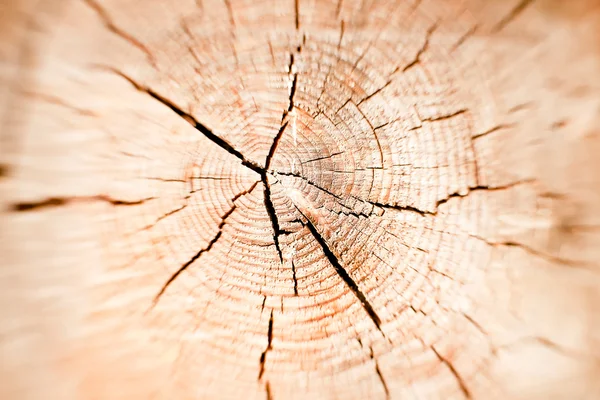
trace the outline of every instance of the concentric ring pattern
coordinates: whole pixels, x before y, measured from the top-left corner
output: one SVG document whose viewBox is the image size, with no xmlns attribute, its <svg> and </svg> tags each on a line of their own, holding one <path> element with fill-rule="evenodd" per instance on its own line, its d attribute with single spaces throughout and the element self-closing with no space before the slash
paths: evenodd
<svg viewBox="0 0 600 400">
<path fill-rule="evenodd" d="M 572 331 L 558 330 L 567 297 L 574 309 L 587 302 L 574 295 L 588 278 L 559 280 L 565 265 L 577 265 L 592 274 L 588 256 L 576 246 L 555 252 L 562 201 L 543 165 L 530 162 L 542 150 L 534 144 L 554 124 L 546 119 L 572 101 L 547 91 L 545 82 L 566 65 L 563 55 L 543 57 L 528 50 L 546 42 L 546 10 L 520 2 L 447 1 L 147 1 L 85 0 L 39 15 L 35 44 L 45 72 L 36 75 L 37 88 L 24 91 L 25 104 L 39 116 L 30 123 L 48 133 L 24 140 L 18 193 L 12 202 L 23 233 L 39 225 L 25 216 L 37 211 L 48 224 L 64 223 L 61 235 L 48 228 L 45 248 L 30 257 L 45 257 L 54 273 L 73 276 L 72 299 L 52 304 L 72 323 L 69 335 L 55 334 L 60 353 L 48 355 L 48 362 L 77 382 L 60 388 L 67 396 L 91 389 L 101 398 L 469 398 L 506 398 L 522 392 L 541 396 L 540 385 L 553 392 L 559 385 L 533 372 L 547 364 L 566 376 L 589 366 L 581 354 L 589 342 L 585 329 L 591 322 L 574 312 Z M 507 387 L 513 366 L 533 359 L 514 389 Z M 521 51 L 520 72 L 555 63 L 535 76 L 526 76 L 510 68 Z M 40 169 L 31 161 L 42 154 L 47 168 Z M 568 30 L 552 40 L 570 44 Z M 575 379 L 573 391 L 585 386 Z"/>
</svg>

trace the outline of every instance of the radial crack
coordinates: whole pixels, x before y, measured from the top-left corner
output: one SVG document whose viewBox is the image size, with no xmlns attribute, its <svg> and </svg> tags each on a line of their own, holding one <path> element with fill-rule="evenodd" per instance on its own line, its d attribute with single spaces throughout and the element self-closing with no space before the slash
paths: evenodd
<svg viewBox="0 0 600 400">
<path fill-rule="evenodd" d="M 500 31 L 527 8 L 531 4 L 533 3 L 533 0 L 521 0 L 516 6 L 511 9 L 509 13 L 500 20 L 490 31 L 496 33 Z"/>
<path fill-rule="evenodd" d="M 437 27 L 437 23 L 435 23 L 427 30 L 425 40 L 421 48 L 417 52 L 413 60 L 406 65 L 402 70 L 402 72 L 407 72 L 411 68 L 420 63 L 422 54 L 428 49 L 430 41 L 431 36 Z"/>
<path fill-rule="evenodd" d="M 261 177 L 264 187 L 264 199 L 265 207 L 271 221 L 272 227 L 274 232 L 273 235 L 274 242 L 279 258 L 280 262 L 283 263 L 283 257 L 282 252 L 280 247 L 279 236 L 281 233 L 281 231 L 276 211 L 271 198 L 271 190 L 266 173 L 267 172 L 261 172 Z"/>
<path fill-rule="evenodd" d="M 299 0 L 294 0 L 295 14 L 295 26 L 296 30 L 299 30 L 300 26 L 299 6 Z"/>
<path fill-rule="evenodd" d="M 235 201 L 241 197 L 251 192 L 257 185 L 261 181 L 257 181 L 247 190 L 241 192 L 234 196 L 231 200 L 233 204 L 231 208 L 221 216 L 221 221 L 218 226 L 218 231 L 214 237 L 210 241 L 207 246 L 200 250 L 179 268 L 165 283 L 155 297 L 153 301 L 153 306 L 158 302 L 171 283 L 192 264 L 200 258 L 205 253 L 209 252 L 222 235 L 224 226 L 225 226 L 227 218 L 232 214 L 237 207 Z"/>
<path fill-rule="evenodd" d="M 258 380 L 260 380 L 264 373 L 264 368 L 265 366 L 267 353 L 272 349 L 273 324 L 273 310 L 271 310 L 268 326 L 267 337 L 268 341 L 267 345 L 265 349 L 261 354 L 260 359 L 260 365 L 259 369 Z"/>
<path fill-rule="evenodd" d="M 154 57 L 147 47 L 142 43 L 138 40 L 114 24 L 105 9 L 100 6 L 95 0 L 83 0 L 83 2 L 93 9 L 102 21 L 108 30 L 120 37 L 144 53 L 148 58 L 150 62 L 153 66 L 156 66 L 156 62 Z"/>
<path fill-rule="evenodd" d="M 330 155 L 326 156 L 319 157 L 301 162 L 301 164 L 305 164 L 311 162 L 319 161 L 320 160 L 329 159 L 333 157 L 345 153 L 342 151 L 340 152 L 335 152 Z"/>
<path fill-rule="evenodd" d="M 207 127 L 198 121 L 192 116 L 184 111 L 172 102 L 149 88 L 142 86 L 134 80 L 118 70 L 111 68 L 107 69 L 125 79 L 139 91 L 147 94 L 169 108 L 204 135 L 208 139 L 226 151 L 239 159 L 243 165 L 260 174 L 265 170 L 254 162 L 245 158 L 241 152 L 236 149 L 228 142 L 214 133 Z"/>
<path fill-rule="evenodd" d="M 372 347 L 369 347 L 370 351 L 370 358 L 374 361 L 375 367 L 375 371 L 382 385 L 387 398 L 391 397 L 390 396 L 389 389 L 383 376 L 380 370 L 377 359 L 374 356 L 374 355 Z"/>
<path fill-rule="evenodd" d="M 159 217 L 152 223 L 145 226 L 138 230 L 140 231 L 147 230 L 151 228 L 157 224 L 157 223 L 166 218 L 184 209 L 189 205 L 185 204 L 164 214 Z"/>
<path fill-rule="evenodd" d="M 453 198 L 459 198 L 466 197 L 473 192 L 482 191 L 500 191 L 510 189 L 517 186 L 534 182 L 531 178 L 527 180 L 525 180 L 514 182 L 509 184 L 496 186 L 481 185 L 470 187 L 468 188 L 468 192 L 464 193 L 465 194 L 455 193 L 451 194 L 445 198 L 438 200 L 435 207 L 435 212 L 436 214 L 440 206 L 446 203 Z"/>
<path fill-rule="evenodd" d="M 445 120 L 447 120 L 466 113 L 469 110 L 465 109 L 460 109 L 456 111 L 449 114 L 446 114 L 434 117 L 423 118 L 419 118 L 421 122 L 435 122 Z M 417 127 L 410 129 L 413 130 L 421 127 Z"/>
<path fill-rule="evenodd" d="M 373 307 L 359 288 L 355 281 L 351 277 L 341 264 L 341 262 L 328 245 L 326 241 L 320 234 L 310 219 L 297 207 L 296 207 L 300 213 L 304 216 L 307 221 L 306 223 L 302 222 L 303 225 L 308 228 L 315 239 L 321 247 L 324 254 L 334 268 L 334 269 L 347 286 L 358 299 L 362 305 L 364 309 L 379 331 L 383 334 L 381 327 L 381 320 L 375 311 Z"/>
<path fill-rule="evenodd" d="M 309 179 L 303 176 L 296 173 L 286 172 L 282 172 L 270 171 L 273 173 L 279 175 L 286 176 L 290 176 L 294 177 L 299 178 L 305 181 L 310 185 L 336 198 L 337 199 L 342 200 L 342 197 L 339 196 L 320 186 Z"/>
<path fill-rule="evenodd" d="M 454 52 L 455 51 L 463 44 L 464 44 L 467 39 L 475 34 L 479 26 L 475 24 L 464 34 L 460 37 L 452 47 L 450 51 L 450 52 Z"/>
<path fill-rule="evenodd" d="M 269 382 L 266 382 L 265 387 L 266 395 L 266 399 L 268 400 L 272 400 L 273 398 L 271 393 L 270 386 Z"/>
<path fill-rule="evenodd" d="M 293 279 L 294 283 L 294 292 L 295 296 L 298 296 L 298 284 L 296 272 L 295 264 L 293 260 L 291 262 Z"/>
<path fill-rule="evenodd" d="M 407 211 L 416 213 L 423 217 L 427 215 L 435 215 L 434 212 L 425 211 L 412 206 L 401 206 L 382 203 L 378 202 L 364 201 L 374 206 L 379 207 L 383 209 L 390 209 L 398 211 Z M 357 199 L 363 201 L 365 200 Z"/>
<path fill-rule="evenodd" d="M 51 197 L 43 200 L 32 202 L 22 202 L 16 203 L 10 206 L 11 211 L 23 212 L 37 209 L 57 207 L 67 205 L 71 203 L 81 202 L 100 201 L 109 203 L 115 206 L 130 206 L 143 204 L 144 202 L 156 199 L 158 197 L 152 197 L 136 200 L 124 200 L 114 199 L 106 195 L 97 195 L 95 196 L 84 196 L 62 197 Z"/>
<path fill-rule="evenodd" d="M 473 135 L 471 139 L 474 140 L 488 135 L 496 132 L 499 131 L 511 128 L 515 125 L 513 124 L 500 124 L 486 131 Z"/>
<path fill-rule="evenodd" d="M 471 395 L 464 382 L 462 378 L 458 373 L 452 364 L 437 351 L 434 346 L 430 346 L 432 350 L 441 362 L 447 366 L 450 371 L 454 376 L 462 392 L 467 399 L 471 399 Z"/>
</svg>

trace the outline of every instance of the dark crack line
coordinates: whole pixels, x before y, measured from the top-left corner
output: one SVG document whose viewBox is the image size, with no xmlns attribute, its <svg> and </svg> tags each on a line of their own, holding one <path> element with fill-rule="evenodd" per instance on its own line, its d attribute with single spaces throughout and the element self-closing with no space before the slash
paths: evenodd
<svg viewBox="0 0 600 400">
<path fill-rule="evenodd" d="M 437 21 L 434 25 L 427 30 L 425 40 L 422 46 L 418 51 L 415 56 L 413 60 L 405 66 L 402 70 L 402 72 L 406 72 L 410 69 L 416 65 L 421 62 L 421 57 L 428 48 L 429 46 L 431 36 L 437 28 Z"/>
<path fill-rule="evenodd" d="M 421 216 L 431 215 L 435 215 L 435 213 L 422 210 L 415 207 L 409 206 L 401 206 L 382 203 L 378 202 L 364 201 L 374 206 L 379 207 L 383 209 L 390 209 L 398 211 L 407 211 L 419 214 Z M 357 199 L 363 201 L 365 200 L 359 199 Z"/>
<path fill-rule="evenodd" d="M 265 170 L 268 170 L 270 166 L 273 157 L 283 134 L 288 124 L 288 120 L 281 125 L 280 129 L 275 137 L 271 146 L 265 162 Z M 285 113 L 284 116 L 285 118 Z"/>
<path fill-rule="evenodd" d="M 450 53 L 451 53 L 457 50 L 461 45 L 465 43 L 468 38 L 474 35 L 479 27 L 476 23 L 474 26 L 469 29 L 466 33 L 462 35 L 452 47 L 450 51 Z"/>
<path fill-rule="evenodd" d="M 264 202 L 266 211 L 270 218 L 273 230 L 273 237 L 275 246 L 281 263 L 283 263 L 283 256 L 278 236 L 282 233 L 275 208 L 271 196 L 271 188 L 268 180 L 267 173 L 280 141 L 288 124 L 287 118 L 294 108 L 294 98 L 296 91 L 298 76 L 294 71 L 295 58 L 293 52 L 290 55 L 290 63 L 288 69 L 288 73 L 292 74 L 292 84 L 289 96 L 289 103 L 287 109 L 283 110 L 281 126 L 277 134 L 274 138 L 271 146 L 265 160 L 265 168 L 259 171 L 264 187 Z M 303 47 L 298 46 L 298 53 Z"/>
<path fill-rule="evenodd" d="M 467 113 L 468 109 L 460 109 L 456 111 L 449 114 L 445 114 L 440 116 L 424 118 L 422 118 L 418 116 L 421 123 L 426 122 L 434 122 L 446 120 L 451 119 L 453 118 L 461 115 Z M 412 128 L 409 130 L 414 130 L 419 128 L 422 126 L 417 126 L 419 127 Z"/>
<path fill-rule="evenodd" d="M 464 382 L 462 378 L 458 373 L 454 367 L 446 358 L 442 357 L 440 353 L 431 345 L 432 352 L 433 351 L 441 362 L 447 366 L 450 371 L 454 376 L 462 392 L 467 399 L 471 399 L 471 395 Z"/>
<path fill-rule="evenodd" d="M 245 158 L 241 152 L 236 149 L 228 142 L 214 133 L 207 127 L 198 121 L 192 116 L 182 110 L 172 102 L 149 88 L 142 86 L 132 79 L 120 71 L 113 68 L 108 67 L 109 70 L 125 79 L 126 80 L 139 91 L 147 94 L 169 108 L 204 135 L 208 139 L 220 147 L 240 160 L 242 164 L 257 173 L 262 174 L 265 170 L 252 161 Z"/>
<path fill-rule="evenodd" d="M 514 241 L 493 241 L 477 235 L 469 234 L 470 237 L 481 241 L 492 247 L 498 247 L 502 246 L 505 247 L 518 248 L 532 256 L 540 258 L 550 263 L 564 265 L 572 267 L 583 266 L 588 266 L 585 262 L 568 259 L 543 252 L 535 249 L 525 244 Z M 589 265 L 591 267 L 594 265 Z"/>
<path fill-rule="evenodd" d="M 294 283 L 294 292 L 295 296 L 298 296 L 298 284 L 296 272 L 295 264 L 293 260 L 291 262 L 293 279 Z"/>
<path fill-rule="evenodd" d="M 266 382 L 265 387 L 266 395 L 266 399 L 268 400 L 272 400 L 273 398 L 271 393 L 270 386 L 269 382 Z"/>
<path fill-rule="evenodd" d="M 295 26 L 296 30 L 299 30 L 300 28 L 300 24 L 299 5 L 299 0 L 295 0 L 294 2 L 295 12 Z"/>
<path fill-rule="evenodd" d="M 148 177 L 141 177 L 141 179 L 156 181 L 165 182 L 171 182 L 186 183 L 186 180 L 182 179 L 170 178 Z"/>
<path fill-rule="evenodd" d="M 432 214 L 437 214 L 440 206 L 446 203 L 453 198 L 463 198 L 469 196 L 472 192 L 483 191 L 498 191 L 507 190 L 515 187 L 520 185 L 532 183 L 535 181 L 531 179 L 519 181 L 504 185 L 495 186 L 481 185 L 469 187 L 467 192 L 465 194 L 455 193 L 451 194 L 445 198 L 441 199 L 436 202 L 435 210 L 437 210 Z"/>
<path fill-rule="evenodd" d="M 498 191 L 507 190 L 517 186 L 534 182 L 535 181 L 530 179 L 528 180 L 523 180 L 504 185 L 494 186 L 481 185 L 469 187 L 467 192 L 463 194 L 457 193 L 453 193 L 444 198 L 437 201 L 435 207 L 434 211 L 423 210 L 412 206 L 403 206 L 365 200 L 352 196 L 356 199 L 383 209 L 389 209 L 399 211 L 407 211 L 416 213 L 424 217 L 428 215 L 434 216 L 438 214 L 439 207 L 454 198 L 464 198 L 469 196 L 472 192 L 483 191 Z"/>
<path fill-rule="evenodd" d="M 375 371 L 383 387 L 386 397 L 387 398 L 391 397 L 390 396 L 389 389 L 379 367 L 378 362 L 374 355 L 372 347 L 369 347 L 370 351 L 370 358 L 374 361 L 375 367 Z M 362 342 L 361 345 L 362 347 Z"/>
<path fill-rule="evenodd" d="M 264 186 L 264 202 L 266 210 L 271 222 L 273 230 L 273 236 L 274 242 L 279 258 L 280 262 L 283 263 L 283 256 L 279 240 L 279 236 L 281 233 L 281 231 L 277 215 L 271 196 L 271 190 L 270 185 L 268 182 L 267 173 L 262 171 L 261 176 L 261 180 Z"/>
<path fill-rule="evenodd" d="M 374 137 L 379 151 L 380 156 L 381 168 L 382 170 L 384 167 L 384 159 L 382 147 L 380 141 L 374 128 L 372 124 L 360 108 L 355 103 L 355 105 L 357 109 L 369 126 Z"/>
<path fill-rule="evenodd" d="M 124 200 L 114 199 L 106 195 L 97 195 L 95 196 L 84 196 L 62 197 L 51 197 L 43 200 L 32 202 L 21 202 L 13 204 L 9 207 L 13 211 L 20 212 L 24 212 L 38 209 L 58 207 L 78 202 L 91 202 L 98 201 L 110 203 L 114 206 L 128 206 L 139 205 L 151 200 L 157 199 L 157 197 L 152 197 L 136 200 Z"/>
<path fill-rule="evenodd" d="M 329 247 L 325 239 L 320 234 L 310 219 L 297 207 L 296 207 L 307 221 L 306 223 L 302 222 L 303 226 L 307 227 L 315 239 L 321 247 L 323 252 L 339 276 L 358 299 L 362 305 L 364 309 L 379 331 L 383 334 L 381 327 L 381 320 L 375 311 L 373 307 L 359 288 L 355 281 L 351 277 L 341 264 L 338 258 Z"/>
<path fill-rule="evenodd" d="M 491 29 L 491 32 L 496 33 L 500 31 L 527 8 L 527 7 L 533 3 L 533 0 L 521 0 L 518 4 Z"/>
<path fill-rule="evenodd" d="M 392 83 L 393 79 L 389 79 L 384 85 L 377 89 L 373 92 L 359 101 L 357 104 L 358 106 L 362 104 L 364 102 L 370 99 L 379 93 L 386 88 Z"/>
<path fill-rule="evenodd" d="M 108 30 L 113 33 L 120 37 L 144 53 L 147 57 L 152 65 L 156 68 L 156 61 L 154 57 L 147 47 L 142 43 L 138 40 L 114 24 L 105 9 L 100 6 L 95 0 L 83 0 L 90 8 L 94 10 Z"/>
<path fill-rule="evenodd" d="M 358 218 L 362 217 L 367 218 L 368 218 L 376 214 L 372 212 L 368 214 L 367 214 L 363 212 L 357 212 L 353 209 L 343 204 L 338 201 L 335 202 L 347 211 L 342 210 L 338 211 L 337 211 L 329 209 L 327 210 L 338 215 L 342 214 L 347 216 L 352 215 Z"/>
<path fill-rule="evenodd" d="M 437 22 L 427 30 L 425 40 L 421 48 L 417 52 L 415 56 L 412 61 L 405 65 L 402 71 L 403 73 L 407 71 L 416 65 L 421 62 L 421 57 L 426 50 L 428 49 L 429 45 L 430 38 L 433 33 L 437 27 Z M 382 91 L 386 88 L 392 83 L 394 79 L 394 75 L 401 69 L 399 64 L 391 73 L 389 78 L 384 85 L 378 88 L 373 92 L 360 100 L 356 105 L 360 105 L 364 102 L 367 101 Z"/>
<path fill-rule="evenodd" d="M 152 223 L 145 226 L 138 230 L 141 231 L 148 230 L 154 226 L 159 222 L 164 219 L 184 209 L 188 206 L 188 204 L 184 204 L 184 205 L 170 211 L 163 215 L 159 217 Z"/>
<path fill-rule="evenodd" d="M 319 158 L 310 159 L 306 161 L 301 162 L 301 164 L 305 164 L 311 162 L 319 161 L 320 160 L 329 159 L 333 157 L 345 153 L 342 151 L 340 152 L 335 152 L 330 155 L 326 156 L 318 157 Z"/>
<path fill-rule="evenodd" d="M 474 140 L 502 130 L 509 129 L 515 126 L 513 125 L 515 124 L 500 124 L 484 132 L 483 132 L 473 135 L 471 139 Z"/>
<path fill-rule="evenodd" d="M 272 348 L 273 326 L 273 310 L 271 310 L 268 327 L 267 337 L 268 341 L 267 345 L 265 349 L 261 354 L 259 363 L 260 367 L 259 369 L 258 380 L 259 380 L 263 377 L 267 354 Z"/>
<path fill-rule="evenodd" d="M 241 197 L 251 192 L 257 185 L 261 181 L 257 181 L 247 190 L 241 192 L 232 198 L 232 202 L 233 204 L 231 208 L 221 216 L 221 221 L 218 226 L 218 231 L 214 237 L 210 241 L 207 246 L 200 250 L 186 262 L 167 280 L 153 300 L 152 306 L 155 306 L 172 282 L 192 264 L 200 258 L 205 253 L 209 252 L 222 235 L 224 226 L 225 226 L 227 218 L 234 212 L 237 207 L 235 201 Z"/>
<path fill-rule="evenodd" d="M 343 198 L 326 189 L 320 186 L 309 179 L 303 176 L 296 173 L 288 172 L 284 172 L 270 171 L 274 174 L 278 175 L 295 177 L 301 179 L 305 181 L 310 185 L 334 197 L 339 200 L 343 200 L 341 199 Z"/>
</svg>

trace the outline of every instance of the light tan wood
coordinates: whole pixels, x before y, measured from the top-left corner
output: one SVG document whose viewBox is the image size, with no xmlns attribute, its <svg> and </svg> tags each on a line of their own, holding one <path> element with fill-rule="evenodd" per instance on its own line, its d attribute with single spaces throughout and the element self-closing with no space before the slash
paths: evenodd
<svg viewBox="0 0 600 400">
<path fill-rule="evenodd" d="M 600 6 L 597 1 L 409 0 L 103 0 L 3 1 L 0 26 L 1 130 L 0 398 L 7 399 L 598 399 L 600 394 Z"/>
</svg>

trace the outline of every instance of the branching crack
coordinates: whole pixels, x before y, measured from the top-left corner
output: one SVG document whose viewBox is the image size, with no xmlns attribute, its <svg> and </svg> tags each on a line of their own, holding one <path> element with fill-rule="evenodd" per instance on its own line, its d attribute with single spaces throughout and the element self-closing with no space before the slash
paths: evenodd
<svg viewBox="0 0 600 400">
<path fill-rule="evenodd" d="M 260 359 L 260 363 L 258 379 L 259 380 L 261 379 L 264 373 L 264 368 L 265 366 L 267 353 L 272 349 L 273 324 L 273 310 L 271 310 L 268 326 L 267 337 L 268 341 L 267 345 L 265 349 L 261 354 Z"/>
<path fill-rule="evenodd" d="M 355 281 L 351 277 L 341 264 L 341 262 L 328 245 L 324 237 L 322 237 L 310 219 L 297 207 L 296 207 L 301 214 L 306 218 L 307 222 L 302 224 L 307 227 L 315 239 L 321 247 L 323 252 L 339 276 L 358 299 L 362 305 L 364 309 L 379 331 L 383 334 L 381 327 L 381 320 L 375 311 L 373 307 L 359 288 Z"/>
<path fill-rule="evenodd" d="M 471 395 L 462 378 L 458 373 L 452 364 L 437 351 L 434 346 L 431 346 L 432 351 L 433 351 L 441 362 L 447 366 L 450 371 L 454 376 L 462 392 L 467 399 L 471 399 Z"/>
<path fill-rule="evenodd" d="M 270 185 L 268 182 L 267 173 L 262 171 L 261 177 L 264 187 L 264 199 L 265 207 L 271 221 L 272 226 L 273 230 L 273 236 L 274 242 L 279 258 L 280 262 L 283 263 L 283 256 L 279 240 L 279 235 L 282 233 L 280 227 L 276 211 L 271 198 L 271 190 Z"/>
<path fill-rule="evenodd" d="M 209 252 L 222 235 L 224 226 L 225 226 L 227 218 L 232 214 L 237 207 L 235 201 L 241 197 L 251 192 L 257 185 L 261 181 L 257 181 L 247 190 L 241 192 L 234 196 L 231 200 L 233 204 L 231 208 L 221 216 L 221 221 L 218 226 L 218 231 L 214 237 L 210 241 L 207 246 L 200 250 L 177 270 L 165 283 L 159 292 L 158 292 L 153 301 L 153 307 L 158 302 L 171 283 L 192 264 L 200 258 L 205 253 Z"/>
<path fill-rule="evenodd" d="M 106 195 L 97 195 L 93 196 L 84 196 L 62 197 L 51 197 L 43 200 L 32 202 L 21 202 L 13 204 L 10 208 L 12 211 L 23 212 L 38 209 L 58 207 L 78 202 L 87 202 L 100 201 L 109 203 L 115 206 L 128 206 L 139 205 L 151 200 L 158 198 L 156 197 L 150 197 L 137 200 L 124 200 L 114 199 Z"/>
</svg>

